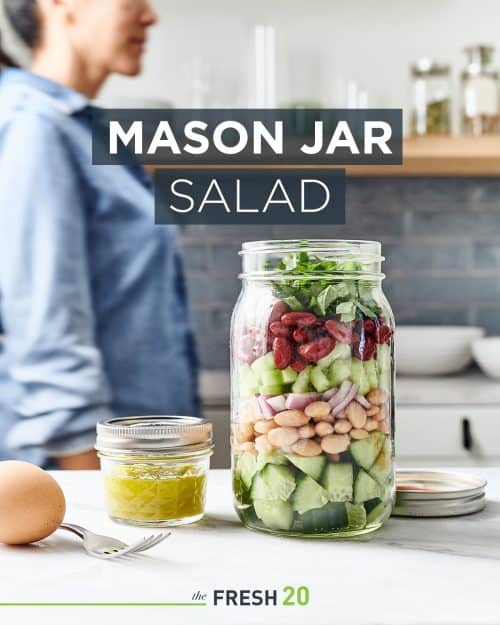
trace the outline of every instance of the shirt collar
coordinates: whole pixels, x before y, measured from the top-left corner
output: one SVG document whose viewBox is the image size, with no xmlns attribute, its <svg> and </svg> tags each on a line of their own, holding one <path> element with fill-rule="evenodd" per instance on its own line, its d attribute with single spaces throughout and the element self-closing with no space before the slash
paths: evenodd
<svg viewBox="0 0 500 625">
<path fill-rule="evenodd" d="M 71 115 L 79 112 L 89 107 L 90 103 L 86 97 L 70 88 L 62 85 L 53 81 L 20 68 L 7 68 L 1 71 L 1 81 L 4 86 L 13 87 L 26 93 L 34 91 L 52 101 L 53 106 L 65 113 Z"/>
</svg>

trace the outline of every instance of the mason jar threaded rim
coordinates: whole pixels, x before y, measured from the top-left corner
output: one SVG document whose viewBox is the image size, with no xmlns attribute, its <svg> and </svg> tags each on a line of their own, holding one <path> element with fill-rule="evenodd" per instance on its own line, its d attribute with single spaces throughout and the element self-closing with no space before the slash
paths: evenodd
<svg viewBox="0 0 500 625">
<path fill-rule="evenodd" d="M 239 279 L 255 281 L 302 279 L 330 279 L 335 276 L 344 279 L 382 280 L 386 277 L 381 271 L 381 264 L 385 259 L 381 251 L 381 243 L 377 241 L 340 239 L 293 239 L 289 240 L 268 240 L 244 242 L 239 253 L 243 258 L 243 272 L 239 275 Z M 274 255 L 280 258 L 288 254 L 293 255 L 301 252 L 305 252 L 313 255 L 320 260 L 331 261 L 342 263 L 337 270 L 333 269 L 296 274 L 290 269 L 283 270 L 272 266 L 266 266 Z M 345 266 L 350 260 L 361 265 L 360 269 Z"/>
</svg>

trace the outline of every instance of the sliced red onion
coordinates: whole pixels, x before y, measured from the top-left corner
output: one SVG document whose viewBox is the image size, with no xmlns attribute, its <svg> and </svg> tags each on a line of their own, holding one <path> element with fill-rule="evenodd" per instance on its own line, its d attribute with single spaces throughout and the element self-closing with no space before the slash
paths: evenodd
<svg viewBox="0 0 500 625">
<path fill-rule="evenodd" d="M 260 396 L 258 399 L 259 407 L 260 405 L 260 410 L 264 419 L 272 419 L 276 413 L 276 411 L 269 405 L 267 400 L 266 400 L 265 396 Z"/>
<path fill-rule="evenodd" d="M 371 405 L 366 398 L 360 395 L 357 395 L 354 400 L 367 410 L 371 408 Z"/>
<path fill-rule="evenodd" d="M 358 391 L 358 386 L 354 384 L 347 394 L 344 400 L 333 409 L 331 415 L 335 416 L 344 410 L 347 406 L 356 396 Z"/>
<path fill-rule="evenodd" d="M 337 389 L 338 388 L 334 387 L 333 388 L 326 391 L 322 394 L 322 400 L 327 401 L 328 401 L 337 393 Z"/>
<path fill-rule="evenodd" d="M 334 408 L 343 401 L 343 400 L 352 388 L 352 383 L 347 380 L 342 383 L 337 392 L 329 401 L 330 405 Z"/>
<path fill-rule="evenodd" d="M 317 400 L 321 397 L 321 393 L 312 392 L 307 393 L 289 393 L 286 400 L 286 409 L 295 410 L 303 410 L 312 402 Z"/>
<path fill-rule="evenodd" d="M 266 398 L 266 403 L 276 412 L 278 412 L 286 410 L 286 395 L 279 395 L 272 397 Z"/>
</svg>

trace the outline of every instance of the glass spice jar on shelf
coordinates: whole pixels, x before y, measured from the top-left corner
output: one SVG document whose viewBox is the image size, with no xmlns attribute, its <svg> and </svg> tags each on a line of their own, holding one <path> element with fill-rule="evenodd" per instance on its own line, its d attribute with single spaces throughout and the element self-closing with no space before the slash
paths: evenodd
<svg viewBox="0 0 500 625">
<path fill-rule="evenodd" d="M 499 108 L 498 71 L 492 67 L 493 47 L 484 45 L 467 47 L 465 51 L 468 57 L 468 63 L 462 74 L 462 133 L 477 136 L 495 133 L 499 128 Z"/>
<path fill-rule="evenodd" d="M 449 135 L 451 130 L 450 111 L 451 96 L 450 75 L 450 66 L 436 63 L 426 58 L 417 61 L 411 68 L 412 80 L 412 107 L 411 130 L 412 134 L 417 136 L 436 135 Z"/>
<path fill-rule="evenodd" d="M 381 248 L 378 242 L 323 240 L 246 242 L 243 246 L 243 288 L 233 314 L 231 334 L 231 431 L 233 490 L 236 511 L 246 527 L 272 533 L 301 536 L 346 537 L 374 531 L 390 516 L 394 495 L 393 444 L 394 440 L 393 353 L 394 318 L 388 302 L 381 289 Z"/>
</svg>

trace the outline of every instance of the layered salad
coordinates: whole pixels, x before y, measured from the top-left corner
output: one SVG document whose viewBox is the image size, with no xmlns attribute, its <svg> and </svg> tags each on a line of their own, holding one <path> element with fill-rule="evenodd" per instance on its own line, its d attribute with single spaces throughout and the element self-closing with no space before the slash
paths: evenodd
<svg viewBox="0 0 500 625">
<path fill-rule="evenodd" d="M 359 278 L 361 267 L 354 261 L 322 261 L 303 252 L 282 259 L 275 267 L 281 271 L 280 279 L 268 284 L 272 296 L 257 320 L 254 311 L 244 312 L 236 322 L 236 335 L 233 339 L 233 383 L 236 387 L 232 422 L 233 486 L 238 514 L 247 527 L 281 533 L 321 535 L 352 535 L 378 528 L 390 514 L 393 494 L 392 405 L 392 346 L 393 324 L 390 314 L 384 315 L 384 301 L 373 282 Z"/>
</svg>

